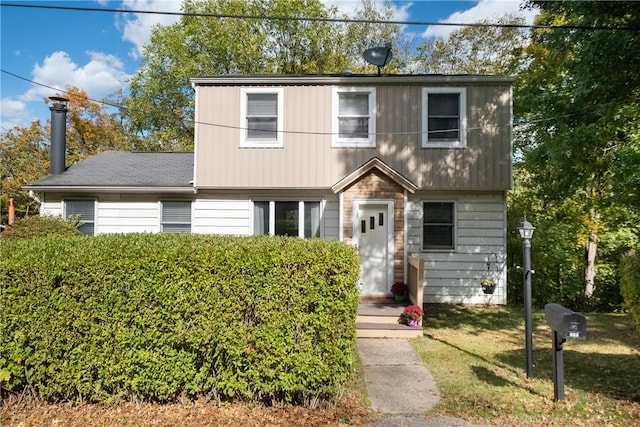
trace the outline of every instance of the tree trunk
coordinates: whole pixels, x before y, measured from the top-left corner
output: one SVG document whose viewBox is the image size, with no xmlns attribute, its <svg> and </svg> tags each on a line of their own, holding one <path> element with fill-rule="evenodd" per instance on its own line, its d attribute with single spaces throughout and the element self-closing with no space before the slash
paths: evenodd
<svg viewBox="0 0 640 427">
<path fill-rule="evenodd" d="M 595 267 L 595 262 L 597 250 L 597 237 L 594 232 L 587 241 L 586 250 L 585 282 L 585 296 L 589 299 L 592 297 L 595 289 L 595 278 L 596 274 Z"/>
</svg>

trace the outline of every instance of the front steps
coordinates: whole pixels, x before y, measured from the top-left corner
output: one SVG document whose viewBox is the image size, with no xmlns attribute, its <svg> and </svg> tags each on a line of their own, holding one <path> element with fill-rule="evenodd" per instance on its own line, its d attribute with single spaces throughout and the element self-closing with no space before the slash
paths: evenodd
<svg viewBox="0 0 640 427">
<path fill-rule="evenodd" d="M 369 302 L 360 301 L 356 322 L 358 338 L 411 338 L 423 336 L 423 331 L 421 327 L 410 327 L 404 324 L 399 324 L 398 319 L 405 306 L 411 303 L 396 303 L 388 299 L 383 301 Z"/>
</svg>

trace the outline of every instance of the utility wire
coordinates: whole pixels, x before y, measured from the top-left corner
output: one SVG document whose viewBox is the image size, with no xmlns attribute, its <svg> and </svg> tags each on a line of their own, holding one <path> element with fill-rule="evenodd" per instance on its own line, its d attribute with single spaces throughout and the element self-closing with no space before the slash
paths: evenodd
<svg viewBox="0 0 640 427">
<path fill-rule="evenodd" d="M 7 74 L 11 76 L 28 82 L 39 86 L 43 87 L 74 96 L 69 91 L 37 82 L 27 78 L 5 70 L 0 68 L 0 72 Z M 88 100 L 94 102 L 113 107 L 121 109 L 128 109 L 126 106 L 114 104 L 103 100 L 98 100 L 87 97 Z"/>
<path fill-rule="evenodd" d="M 196 12 L 198 13 L 125 9 L 82 7 L 69 6 L 2 3 L 0 6 L 26 8 L 91 12 L 123 13 L 130 14 L 150 14 L 189 17 L 202 17 L 236 19 L 315 22 L 377 24 L 388 25 L 417 26 L 447 26 L 480 27 L 514 28 L 529 29 L 603 30 L 608 31 L 640 31 L 640 27 L 598 25 L 594 26 L 580 25 L 538 25 L 499 23 L 492 24 L 486 23 L 462 23 L 419 21 L 384 20 L 339 18 L 305 17 L 255 15 L 244 15 L 209 13 Z"/>
<path fill-rule="evenodd" d="M 510 123 L 503 125 L 514 129 L 518 127 L 524 127 L 538 122 L 551 121 L 557 118 L 570 117 L 580 114 L 578 112 L 574 114 L 569 114 L 553 117 L 548 117 L 520 123 Z M 194 121 L 194 124 L 244 131 L 252 130 L 257 131 L 261 131 L 258 129 L 201 121 Z M 0 68 L 1 72 L 22 80 L 44 87 L 64 93 L 71 94 L 70 92 L 40 83 Z M 317 135 L 335 135 L 338 133 L 330 132 L 292 131 L 281 130 L 276 132 L 284 134 Z M 388 136 L 401 135 L 414 135 L 426 133 L 422 131 L 414 131 L 410 132 L 393 132 L 369 134 L 370 135 L 384 135 Z M 94 99 L 87 97 L 88 100 L 123 110 L 128 110 L 127 106 Z M 447 130 L 428 131 L 427 133 L 440 133 L 450 131 L 457 131 L 460 129 L 449 129 Z M 485 128 L 479 126 L 477 127 L 466 127 L 465 130 L 470 131 L 481 130 Z"/>
</svg>

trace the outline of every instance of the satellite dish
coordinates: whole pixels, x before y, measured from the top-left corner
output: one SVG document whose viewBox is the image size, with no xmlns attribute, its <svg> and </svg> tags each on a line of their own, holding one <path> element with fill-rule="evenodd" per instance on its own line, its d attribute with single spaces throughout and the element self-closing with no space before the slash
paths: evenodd
<svg viewBox="0 0 640 427">
<path fill-rule="evenodd" d="M 369 63 L 378 67 L 378 75 L 382 74 L 381 73 L 381 67 L 385 66 L 391 60 L 393 56 L 391 51 L 391 47 L 379 46 L 381 47 L 376 47 L 370 48 L 364 51 L 363 56 L 365 60 Z"/>
</svg>

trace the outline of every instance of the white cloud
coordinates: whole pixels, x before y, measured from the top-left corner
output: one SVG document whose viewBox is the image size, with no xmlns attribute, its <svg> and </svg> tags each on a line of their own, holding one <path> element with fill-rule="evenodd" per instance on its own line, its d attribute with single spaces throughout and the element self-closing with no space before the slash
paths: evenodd
<svg viewBox="0 0 640 427">
<path fill-rule="evenodd" d="M 467 10 L 456 12 L 440 22 L 455 23 L 471 23 L 483 20 L 494 20 L 503 16 L 508 13 L 524 17 L 527 24 L 533 23 L 534 18 L 538 10 L 521 9 L 521 1 L 515 0 L 480 0 L 477 5 Z M 447 38 L 450 33 L 461 27 L 450 26 L 429 26 L 422 36 L 426 38 L 441 37 Z"/>
<path fill-rule="evenodd" d="M 152 29 L 157 25 L 170 25 L 176 22 L 181 18 L 177 15 L 149 14 L 142 14 L 133 13 L 129 14 L 124 14 L 117 22 L 117 26 L 123 33 L 122 40 L 132 42 L 135 47 L 130 54 L 134 59 L 139 59 L 143 51 L 143 48 L 149 41 Z M 170 12 L 180 12 L 182 1 L 172 0 L 123 0 L 122 5 L 125 9 L 134 10 L 157 11 Z"/>
<path fill-rule="evenodd" d="M 66 52 L 58 51 L 47 56 L 41 64 L 37 63 L 34 67 L 31 79 L 40 85 L 32 84 L 28 90 L 20 96 L 6 97 L 1 100 L 0 124 L 6 129 L 16 126 L 26 126 L 37 117 L 44 120 L 49 109 L 43 105 L 44 98 L 60 93 L 68 86 L 74 86 L 86 92 L 89 98 L 100 100 L 126 86 L 126 82 L 130 77 L 124 70 L 124 66 L 121 60 L 114 56 L 98 52 L 86 52 L 90 60 L 82 66 L 74 62 Z"/>
<path fill-rule="evenodd" d="M 1 121 L 2 131 L 7 130 L 16 126 L 24 120 L 26 116 L 26 103 L 6 97 L 0 100 Z"/>
<path fill-rule="evenodd" d="M 343 13 L 348 16 L 353 16 L 355 12 L 362 4 L 362 0 L 323 0 L 322 2 L 328 7 L 336 7 L 339 13 Z M 404 21 L 409 19 L 410 14 L 408 9 L 413 5 L 410 1 L 401 5 L 395 3 L 391 3 L 392 15 L 391 19 L 399 21 Z M 373 3 L 375 7 L 378 11 L 384 11 L 386 2 L 383 0 L 374 0 Z"/>
<path fill-rule="evenodd" d="M 124 86 L 129 75 L 123 71 L 124 66 L 121 60 L 114 56 L 96 52 L 87 52 L 90 59 L 88 63 L 82 66 L 77 65 L 66 52 L 59 51 L 53 53 L 45 58 L 42 64 L 36 64 L 32 72 L 34 81 L 47 86 L 62 90 L 67 86 L 75 86 L 85 91 L 90 98 L 101 99 L 111 94 Z M 21 101 L 31 102 L 54 94 L 58 91 L 39 85 L 33 85 L 27 92 L 20 97 Z"/>
</svg>

